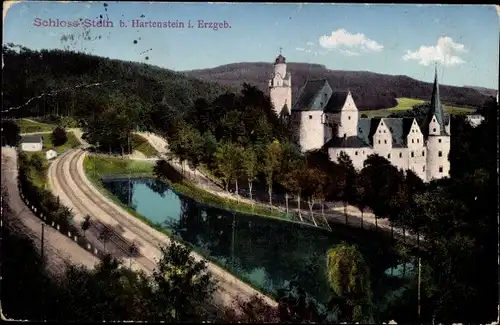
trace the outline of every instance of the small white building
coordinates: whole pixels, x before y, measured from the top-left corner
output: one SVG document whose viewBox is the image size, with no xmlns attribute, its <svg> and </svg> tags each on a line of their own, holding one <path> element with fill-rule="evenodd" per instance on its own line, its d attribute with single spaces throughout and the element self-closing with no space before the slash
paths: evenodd
<svg viewBox="0 0 500 325">
<path fill-rule="evenodd" d="M 55 150 L 51 149 L 46 152 L 46 159 L 49 160 L 56 158 L 58 154 L 57 153 Z"/>
<path fill-rule="evenodd" d="M 23 136 L 21 140 L 21 149 L 22 151 L 33 152 L 42 151 L 43 145 L 43 140 L 42 136 L 32 135 L 30 136 Z"/>
<path fill-rule="evenodd" d="M 476 127 L 482 123 L 485 117 L 479 114 L 470 114 L 469 116 L 468 114 L 466 119 L 469 124 L 473 127 Z"/>
</svg>

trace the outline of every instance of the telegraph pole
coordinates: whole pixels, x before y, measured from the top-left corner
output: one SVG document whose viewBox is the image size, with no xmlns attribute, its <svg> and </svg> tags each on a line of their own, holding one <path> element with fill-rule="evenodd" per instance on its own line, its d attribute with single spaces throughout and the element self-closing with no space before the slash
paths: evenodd
<svg viewBox="0 0 500 325">
<path fill-rule="evenodd" d="M 44 235 L 45 227 L 45 223 L 42 222 L 41 227 L 42 225 L 41 240 L 41 254 L 42 264 L 44 260 Z"/>
<path fill-rule="evenodd" d="M 418 312 L 418 319 L 420 325 L 421 309 L 421 259 L 422 258 L 418 257 Z"/>
</svg>

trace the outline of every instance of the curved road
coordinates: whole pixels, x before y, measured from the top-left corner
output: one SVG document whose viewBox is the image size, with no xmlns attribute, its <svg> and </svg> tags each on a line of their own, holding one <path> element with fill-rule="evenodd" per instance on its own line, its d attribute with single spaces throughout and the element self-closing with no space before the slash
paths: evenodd
<svg viewBox="0 0 500 325">
<path fill-rule="evenodd" d="M 49 183 L 54 194 L 60 197 L 61 203 L 73 209 L 75 216 L 75 221 L 79 223 L 83 220 L 84 215 L 88 214 L 102 227 L 101 223 L 115 230 L 109 243 L 109 250 L 116 254 L 124 254 L 131 242 L 135 242 L 139 249 L 140 256 L 131 258 L 133 262 L 133 268 L 139 268 L 150 274 L 155 266 L 155 260 L 159 259 L 161 255 L 159 247 L 170 244 L 171 240 L 165 235 L 145 224 L 105 197 L 91 183 L 87 178 L 84 171 L 83 161 L 87 153 L 83 150 L 79 149 L 69 151 L 54 161 L 49 168 Z M 233 299 L 238 297 L 247 298 L 259 293 L 271 306 L 278 306 L 275 301 L 263 295 L 228 272 L 208 261 L 208 269 L 219 282 L 219 290 L 216 298 L 217 302 L 229 306 L 233 306 Z M 89 238 L 94 237 L 93 241 L 98 241 L 98 230 L 96 229 L 88 233 Z M 197 260 L 204 259 L 199 255 L 193 252 L 193 257 Z"/>
<path fill-rule="evenodd" d="M 12 212 L 3 211 L 3 220 L 9 228 L 15 231 L 20 231 L 32 239 L 37 249 L 41 250 L 41 230 L 43 221 L 36 217 L 21 199 L 18 188 L 17 181 L 17 154 L 15 148 L 2 147 L 2 186 L 6 186 L 8 193 L 8 197 L 1 199 L 6 199 Z M 76 265 L 82 264 L 91 270 L 100 260 L 94 256 L 73 241 L 50 226 L 46 226 L 44 236 L 44 246 L 48 269 L 55 275 L 61 275 L 64 271 L 68 263 Z"/>
</svg>

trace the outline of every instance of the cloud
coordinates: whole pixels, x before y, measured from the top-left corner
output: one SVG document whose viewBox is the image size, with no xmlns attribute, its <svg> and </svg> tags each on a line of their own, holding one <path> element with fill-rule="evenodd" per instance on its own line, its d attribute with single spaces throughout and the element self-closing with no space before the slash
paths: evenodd
<svg viewBox="0 0 500 325">
<path fill-rule="evenodd" d="M 361 54 L 355 51 L 368 52 L 378 52 L 382 51 L 384 47 L 380 44 L 373 40 L 368 38 L 363 33 L 352 34 L 348 32 L 344 29 L 339 29 L 332 32 L 331 35 L 324 35 L 319 38 L 319 42 L 320 46 L 326 49 L 332 50 L 337 48 L 344 51 L 348 51 L 352 53 Z"/>
<path fill-rule="evenodd" d="M 438 62 L 446 66 L 457 66 L 466 62 L 456 54 L 466 52 L 465 46 L 463 44 L 457 43 L 450 37 L 445 36 L 438 39 L 436 46 L 420 46 L 419 50 L 413 51 L 408 50 L 406 54 L 401 58 L 406 61 L 413 60 L 419 61 L 420 66 L 421 65 L 427 66 L 435 62 Z"/>
<path fill-rule="evenodd" d="M 348 56 L 358 56 L 361 54 L 359 53 L 347 50 L 340 50 L 341 53 Z"/>
<path fill-rule="evenodd" d="M 313 42 L 309 41 L 306 43 L 306 45 L 311 46 L 315 45 L 314 44 Z"/>
</svg>

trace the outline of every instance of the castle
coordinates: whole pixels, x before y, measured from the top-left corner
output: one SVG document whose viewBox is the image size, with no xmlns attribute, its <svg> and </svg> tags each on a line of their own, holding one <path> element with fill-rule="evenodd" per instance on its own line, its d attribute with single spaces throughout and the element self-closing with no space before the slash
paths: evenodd
<svg viewBox="0 0 500 325">
<path fill-rule="evenodd" d="M 350 91 L 334 92 L 326 79 L 308 80 L 292 101 L 291 75 L 286 68 L 286 59 L 281 54 L 275 59 L 274 71 L 269 82 L 270 99 L 278 116 L 288 118 L 302 152 L 324 148 L 332 161 L 337 162 L 342 150 L 350 157 L 355 168 L 359 170 L 363 168 L 363 163 L 370 154 L 377 154 L 387 159 L 399 169 L 410 169 L 424 181 L 448 177 L 450 166 L 448 155 L 450 148 L 450 116 L 445 114 L 439 98 L 439 87 L 436 70 L 431 100 L 431 106 L 423 122 L 420 126 L 415 118 L 360 118 L 358 109 Z"/>
</svg>

